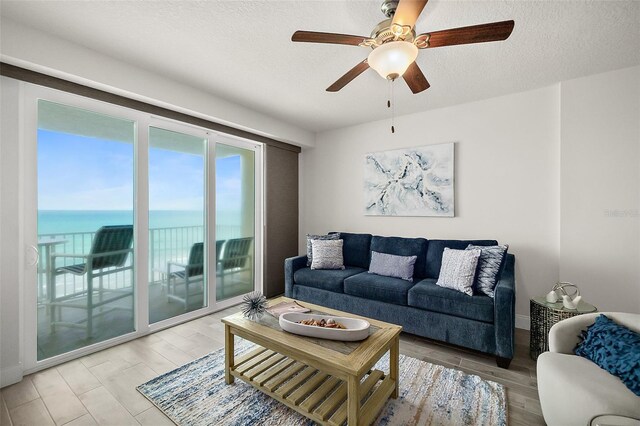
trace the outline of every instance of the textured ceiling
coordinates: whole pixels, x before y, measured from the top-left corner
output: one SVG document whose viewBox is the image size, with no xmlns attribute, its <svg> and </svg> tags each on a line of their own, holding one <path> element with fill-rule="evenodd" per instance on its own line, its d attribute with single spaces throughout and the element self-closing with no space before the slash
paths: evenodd
<svg viewBox="0 0 640 426">
<path fill-rule="evenodd" d="M 343 1 L 16 1 L 1 1 L 1 14 L 11 19 L 157 73 L 312 131 L 318 131 L 389 117 L 386 105 L 389 84 L 370 69 L 338 93 L 329 93 L 324 90 L 345 72 L 367 56 L 368 50 L 360 47 L 295 43 L 290 42 L 291 34 L 298 29 L 368 35 L 375 24 L 385 18 L 379 10 L 380 0 Z M 582 76 L 640 64 L 640 1 L 454 1 L 430 0 L 416 25 L 418 33 L 509 19 L 516 20 L 512 37 L 503 42 L 422 50 L 417 61 L 431 84 L 431 89 L 413 96 L 402 80 L 395 83 L 396 115 L 405 114 L 527 90 Z"/>
</svg>

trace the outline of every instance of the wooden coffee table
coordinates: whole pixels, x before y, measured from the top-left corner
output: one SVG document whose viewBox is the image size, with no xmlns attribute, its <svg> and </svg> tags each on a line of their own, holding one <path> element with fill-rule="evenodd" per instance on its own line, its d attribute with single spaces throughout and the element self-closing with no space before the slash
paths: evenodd
<svg viewBox="0 0 640 426">
<path fill-rule="evenodd" d="M 375 420 L 389 398 L 398 398 L 399 357 L 399 337 L 402 327 L 304 302 L 297 302 L 315 313 L 366 319 L 372 325 L 369 337 L 361 342 L 342 342 L 305 337 L 282 331 L 278 324 L 278 320 L 267 313 L 259 320 L 249 320 L 239 313 L 223 318 L 225 326 L 225 377 L 227 385 L 233 383 L 235 377 L 239 378 L 310 419 L 322 425 L 341 425 L 346 421 L 349 426 L 368 425 Z M 234 358 L 234 335 L 255 343 L 259 346 L 245 355 Z M 372 368 L 388 350 L 390 352 L 389 375 Z M 283 297 L 271 301 L 270 305 L 292 300 Z"/>
</svg>

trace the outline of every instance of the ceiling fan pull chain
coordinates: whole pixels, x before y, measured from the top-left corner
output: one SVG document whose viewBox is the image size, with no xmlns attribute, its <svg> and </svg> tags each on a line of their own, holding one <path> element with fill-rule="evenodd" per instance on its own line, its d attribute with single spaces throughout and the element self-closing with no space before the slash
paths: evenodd
<svg viewBox="0 0 640 426">
<path fill-rule="evenodd" d="M 388 102 L 388 107 L 391 107 L 391 134 L 395 133 L 394 121 L 395 115 L 395 104 L 394 93 L 393 84 L 395 80 L 396 79 L 389 79 L 389 85 L 390 97 L 389 95 L 390 100 Z"/>
<path fill-rule="evenodd" d="M 395 114 L 395 99 L 393 99 L 393 80 L 389 80 L 389 99 L 387 99 L 387 108 L 391 108 L 391 133 L 395 133 L 396 129 L 393 127 L 393 117 Z"/>
</svg>

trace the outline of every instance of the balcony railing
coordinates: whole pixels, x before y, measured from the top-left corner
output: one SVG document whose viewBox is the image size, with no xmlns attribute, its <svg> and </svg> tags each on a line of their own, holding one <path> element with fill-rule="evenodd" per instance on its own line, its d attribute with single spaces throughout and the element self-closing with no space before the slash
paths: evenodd
<svg viewBox="0 0 640 426">
<path fill-rule="evenodd" d="M 72 233 L 63 233 L 43 234 L 39 235 L 40 260 L 38 264 L 38 300 L 43 301 L 47 299 L 47 277 L 51 276 L 55 282 L 56 290 L 56 297 L 80 294 L 86 291 L 86 281 L 82 275 L 65 274 L 56 276 L 49 273 L 52 265 L 48 264 L 50 258 L 49 254 L 63 254 L 67 253 L 80 254 L 88 254 L 91 248 L 95 232 L 74 232 Z M 204 226 L 184 226 L 180 227 L 149 228 L 149 283 L 162 281 L 166 272 L 167 261 L 186 263 L 190 248 L 194 243 L 204 241 Z M 104 276 L 102 285 L 108 289 L 119 289 L 131 286 L 131 274 L 116 273 Z M 217 225 L 216 230 L 217 239 L 228 239 L 241 237 L 241 228 L 237 226 Z M 57 258 L 55 268 L 81 263 L 82 259 Z M 131 257 L 127 262 L 132 262 Z"/>
</svg>

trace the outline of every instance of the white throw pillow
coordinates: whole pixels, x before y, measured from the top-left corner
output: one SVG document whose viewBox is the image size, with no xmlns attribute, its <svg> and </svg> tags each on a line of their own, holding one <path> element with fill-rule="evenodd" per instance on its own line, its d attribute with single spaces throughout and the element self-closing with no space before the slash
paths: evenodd
<svg viewBox="0 0 640 426">
<path fill-rule="evenodd" d="M 474 280 L 479 257 L 481 253 L 481 249 L 457 250 L 445 248 L 443 253 L 441 270 L 436 285 L 446 288 L 449 288 L 466 294 L 472 297 L 473 293 L 472 287 Z"/>
<path fill-rule="evenodd" d="M 313 254 L 312 253 L 312 240 L 336 240 L 340 239 L 340 233 L 335 233 L 333 234 L 321 235 L 317 235 L 307 234 L 307 245 L 306 243 L 307 251 L 307 266 L 311 266 Z"/>
<path fill-rule="evenodd" d="M 343 255 L 343 240 L 339 239 L 340 240 L 312 240 L 312 249 L 313 255 L 311 269 L 345 269 Z"/>
</svg>

